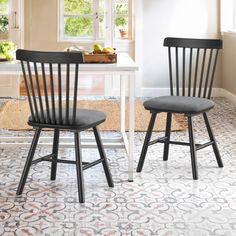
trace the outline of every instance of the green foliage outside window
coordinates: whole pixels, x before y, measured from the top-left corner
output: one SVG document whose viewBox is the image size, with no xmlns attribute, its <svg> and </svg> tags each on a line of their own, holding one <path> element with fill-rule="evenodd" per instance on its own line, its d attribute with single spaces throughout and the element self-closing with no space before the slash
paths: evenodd
<svg viewBox="0 0 236 236">
<path fill-rule="evenodd" d="M 127 26 L 128 21 L 127 20 L 125 17 L 116 17 L 115 22 L 115 26 L 123 28 L 126 26 Z"/>
<path fill-rule="evenodd" d="M 80 14 L 92 14 L 93 0 L 64 0 L 64 10 L 65 14 L 69 13 L 69 14 L 73 13 Z"/>
<path fill-rule="evenodd" d="M 84 18 L 80 17 L 76 18 L 72 17 L 66 17 L 65 20 L 65 35 L 68 36 L 74 36 L 87 37 L 92 35 L 93 31 L 93 26 L 92 19 L 90 18 Z"/>
<path fill-rule="evenodd" d="M 0 0 L 0 15 L 3 15 L 8 13 L 8 0 Z"/>
<path fill-rule="evenodd" d="M 8 28 L 9 20 L 7 16 L 8 12 L 8 0 L 0 0 L 0 32 L 7 32 L 8 30 Z"/>
<path fill-rule="evenodd" d="M 64 13 L 66 16 L 64 19 L 64 32 L 66 36 L 76 37 L 87 37 L 92 36 L 93 32 L 93 26 L 92 17 L 89 15 L 87 16 L 89 17 L 69 16 L 73 14 L 77 15 L 84 14 L 82 15 L 91 14 L 92 14 L 93 11 L 92 6 L 93 8 L 93 0 L 64 0 Z"/>
<path fill-rule="evenodd" d="M 4 15 L 0 16 L 0 32 L 7 32 L 8 30 L 8 26 L 9 22 L 8 21 L 8 17 L 6 16 L 2 16 Z"/>
<path fill-rule="evenodd" d="M 115 19 L 115 26 L 123 28 L 126 26 L 127 26 L 128 22 L 127 17 L 119 16 L 118 15 Z M 115 12 L 117 15 L 122 14 L 128 14 L 128 9 L 125 5 L 119 4 L 117 4 L 116 7 Z"/>
</svg>

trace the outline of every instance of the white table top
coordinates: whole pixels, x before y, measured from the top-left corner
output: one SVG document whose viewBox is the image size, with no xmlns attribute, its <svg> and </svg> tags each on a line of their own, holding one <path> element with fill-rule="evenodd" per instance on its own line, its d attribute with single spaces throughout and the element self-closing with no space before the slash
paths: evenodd
<svg viewBox="0 0 236 236">
<path fill-rule="evenodd" d="M 111 64 L 97 64 L 93 63 L 89 64 L 81 64 L 80 67 L 80 71 L 136 71 L 138 70 L 138 66 L 127 53 L 118 53 L 117 63 Z M 10 74 L 20 73 L 21 71 L 21 67 L 19 61 L 13 61 L 9 62 L 0 62 L 0 74 L 7 74 L 12 73 Z"/>
</svg>

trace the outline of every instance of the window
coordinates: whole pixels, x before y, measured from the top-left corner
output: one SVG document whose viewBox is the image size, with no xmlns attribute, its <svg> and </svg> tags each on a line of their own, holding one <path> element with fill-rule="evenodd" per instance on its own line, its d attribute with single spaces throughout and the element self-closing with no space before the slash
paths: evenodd
<svg viewBox="0 0 236 236">
<path fill-rule="evenodd" d="M 230 31 L 236 32 L 236 0 L 221 0 L 221 32 L 225 32 Z"/>
<path fill-rule="evenodd" d="M 94 41 L 105 40 L 106 36 L 108 32 L 113 35 L 113 38 L 118 39 L 129 39 L 131 34 L 129 34 L 129 30 L 131 30 L 131 0 L 59 0 L 60 11 L 59 18 L 60 23 L 59 32 L 60 40 L 64 41 L 77 40 L 92 40 Z"/>
<path fill-rule="evenodd" d="M 128 38 L 129 19 L 129 1 L 127 0 L 115 0 L 114 18 L 115 18 L 114 24 L 115 26 L 115 37 L 117 38 L 121 37 L 122 38 Z"/>
<path fill-rule="evenodd" d="M 8 10 L 9 5 L 8 0 L 0 0 L 0 33 L 5 33 L 9 31 L 9 18 L 8 16 L 9 12 L 9 8 Z"/>
</svg>

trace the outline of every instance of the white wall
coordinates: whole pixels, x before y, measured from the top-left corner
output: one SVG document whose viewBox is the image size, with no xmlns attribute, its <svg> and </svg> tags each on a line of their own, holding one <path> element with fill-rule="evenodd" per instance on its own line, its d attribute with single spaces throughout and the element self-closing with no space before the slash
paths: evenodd
<svg viewBox="0 0 236 236">
<path fill-rule="evenodd" d="M 222 88 L 225 89 L 231 93 L 235 95 L 236 95 L 236 68 L 235 64 L 236 58 L 236 34 L 234 33 L 223 33 L 223 36 L 222 36 L 224 43 L 224 47 L 222 61 Z"/>
<path fill-rule="evenodd" d="M 143 56 L 143 61 L 142 96 L 155 96 L 160 94 L 155 94 L 157 91 L 160 92 L 160 88 L 169 88 L 168 77 L 167 50 L 163 46 L 163 41 L 166 36 L 183 37 L 210 38 L 216 38 L 220 36 L 219 23 L 219 0 L 144 0 L 142 1 L 143 7 L 143 42 L 142 46 Z M 220 70 L 216 75 L 216 80 L 215 87 L 220 87 Z M 163 89 L 164 93 L 168 90 Z"/>
</svg>

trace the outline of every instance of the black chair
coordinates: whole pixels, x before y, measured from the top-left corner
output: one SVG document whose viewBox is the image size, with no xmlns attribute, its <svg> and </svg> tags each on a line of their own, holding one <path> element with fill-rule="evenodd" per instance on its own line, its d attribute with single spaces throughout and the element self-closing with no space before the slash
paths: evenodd
<svg viewBox="0 0 236 236">
<path fill-rule="evenodd" d="M 55 52 L 42 52 L 22 50 L 17 50 L 16 54 L 16 58 L 21 61 L 22 70 L 31 114 L 27 123 L 35 128 L 35 132 L 25 165 L 17 191 L 17 195 L 21 195 L 28 175 L 29 170 L 31 165 L 43 161 L 47 161 L 51 162 L 51 180 L 56 180 L 57 163 L 61 163 L 76 164 L 78 186 L 79 200 L 81 204 L 85 201 L 84 186 L 83 171 L 102 162 L 108 184 L 110 187 L 114 187 L 113 182 L 109 169 L 108 164 L 99 132 L 97 126 L 105 121 L 106 115 L 102 112 L 94 110 L 84 109 L 77 108 L 77 96 L 79 67 L 83 60 L 83 56 L 79 53 Z M 100 157 L 101 158 L 91 163 L 86 162 L 82 162 L 80 136 L 80 132 L 84 131 L 91 128 L 93 129 Z M 68 130 L 74 132 L 75 152 L 75 161 L 58 159 L 59 136 L 60 130 Z M 52 128 L 54 131 L 52 154 L 33 160 L 34 155 L 42 128 Z M 63 76 L 63 68 L 65 68 L 65 79 Z M 63 83 L 65 87 L 65 96 L 63 93 Z"/>
<path fill-rule="evenodd" d="M 141 172 L 142 170 L 146 154 L 149 146 L 158 143 L 164 143 L 163 161 L 168 161 L 169 145 L 172 144 L 190 146 L 192 169 L 193 179 L 198 179 L 198 175 L 196 155 L 196 151 L 206 147 L 212 145 L 216 158 L 219 167 L 223 167 L 223 165 L 217 145 L 216 141 L 209 123 L 207 112 L 214 107 L 214 102 L 210 100 L 219 50 L 224 46 L 222 40 L 214 39 L 199 39 L 177 38 L 171 38 L 169 37 L 164 39 L 164 46 L 168 47 L 170 86 L 170 96 L 163 96 L 151 99 L 144 102 L 145 109 L 149 110 L 151 114 L 151 117 L 142 150 L 137 169 L 137 172 Z M 171 129 L 171 125 L 172 113 L 182 113 L 187 117 L 189 134 L 189 143 L 186 142 L 170 141 Z M 209 135 L 210 141 L 204 144 L 195 144 L 192 122 L 192 117 L 202 113 L 206 126 Z M 165 136 L 156 140 L 150 141 L 154 124 L 158 113 L 166 112 L 167 116 Z"/>
</svg>

